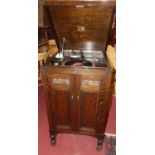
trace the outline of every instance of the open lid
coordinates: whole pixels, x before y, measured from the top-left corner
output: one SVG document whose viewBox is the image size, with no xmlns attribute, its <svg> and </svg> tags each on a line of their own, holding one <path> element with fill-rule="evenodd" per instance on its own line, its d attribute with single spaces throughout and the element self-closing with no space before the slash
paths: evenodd
<svg viewBox="0 0 155 155">
<path fill-rule="evenodd" d="M 62 41 L 63 39 L 65 40 L 65 44 L 64 49 L 81 50 L 90 50 L 97 51 L 99 50 L 105 52 L 106 50 L 107 45 L 110 33 L 112 27 L 112 23 L 115 11 L 115 0 L 111 0 L 85 1 L 61 0 L 45 0 L 45 9 L 48 22 L 56 41 L 59 50 L 61 50 Z"/>
</svg>

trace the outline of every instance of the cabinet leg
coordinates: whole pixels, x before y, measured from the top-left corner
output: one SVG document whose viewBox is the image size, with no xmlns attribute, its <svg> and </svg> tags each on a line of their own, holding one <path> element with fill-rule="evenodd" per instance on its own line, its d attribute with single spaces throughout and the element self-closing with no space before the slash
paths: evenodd
<svg viewBox="0 0 155 155">
<path fill-rule="evenodd" d="M 103 147 L 103 143 L 105 135 L 99 135 L 98 138 L 97 143 L 97 147 L 96 148 L 99 153 L 101 151 Z"/>
<path fill-rule="evenodd" d="M 51 144 L 52 145 L 56 145 L 56 134 L 53 128 L 51 131 L 50 129 L 50 136 L 51 142 L 50 140 Z"/>
</svg>

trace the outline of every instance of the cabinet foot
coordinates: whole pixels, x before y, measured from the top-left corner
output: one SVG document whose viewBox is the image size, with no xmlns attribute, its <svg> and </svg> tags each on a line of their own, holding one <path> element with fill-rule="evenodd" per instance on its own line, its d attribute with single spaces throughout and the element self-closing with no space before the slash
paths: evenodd
<svg viewBox="0 0 155 155">
<path fill-rule="evenodd" d="M 97 145 L 96 150 L 97 148 L 98 153 L 99 152 L 102 150 L 103 146 L 101 145 Z"/>
<path fill-rule="evenodd" d="M 50 136 L 51 142 L 50 140 L 51 145 L 56 145 L 56 134 L 54 130 L 50 130 Z"/>
<path fill-rule="evenodd" d="M 102 149 L 103 147 L 103 142 L 105 135 L 99 135 L 98 138 L 97 147 L 96 148 L 99 153 Z"/>
<path fill-rule="evenodd" d="M 56 140 L 54 139 L 53 141 L 52 138 L 50 142 L 52 146 L 53 145 L 56 145 Z"/>
</svg>

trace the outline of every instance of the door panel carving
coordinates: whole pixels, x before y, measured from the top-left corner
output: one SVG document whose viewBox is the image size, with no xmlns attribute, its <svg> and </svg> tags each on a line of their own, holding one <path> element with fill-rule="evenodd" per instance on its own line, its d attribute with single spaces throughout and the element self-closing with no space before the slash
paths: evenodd
<svg viewBox="0 0 155 155">
<path fill-rule="evenodd" d="M 97 94 L 95 93 L 81 92 L 81 127 L 88 127 L 95 128 L 96 124 L 96 110 Z"/>
<path fill-rule="evenodd" d="M 53 96 L 55 107 L 55 111 L 57 119 L 57 124 L 65 125 L 69 125 L 70 123 L 70 104 L 69 106 L 70 102 L 70 95 L 69 91 L 53 90 L 54 91 Z"/>
</svg>

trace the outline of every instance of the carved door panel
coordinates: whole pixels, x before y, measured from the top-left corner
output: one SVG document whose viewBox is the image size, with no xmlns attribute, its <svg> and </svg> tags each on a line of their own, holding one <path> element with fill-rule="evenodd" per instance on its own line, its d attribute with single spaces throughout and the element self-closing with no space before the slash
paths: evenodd
<svg viewBox="0 0 155 155">
<path fill-rule="evenodd" d="M 80 107 L 81 111 L 80 116 L 80 122 L 81 130 L 85 130 L 96 131 L 96 125 L 97 113 L 97 109 L 98 93 L 100 89 L 100 80 L 99 78 L 97 79 L 93 77 L 89 77 L 89 79 L 87 75 L 86 77 L 82 77 L 81 79 L 80 96 Z"/>
<path fill-rule="evenodd" d="M 95 130 L 96 126 L 96 118 L 97 110 L 96 112 L 97 100 L 97 93 L 87 92 L 81 92 L 81 97 L 80 95 L 81 103 L 81 116 L 80 114 L 81 118 L 81 129 L 84 130 L 86 129 L 86 131 L 89 127 L 89 130 Z"/>
<path fill-rule="evenodd" d="M 71 108 L 72 88 L 73 78 L 71 75 L 59 74 L 53 74 L 49 76 L 48 77 L 49 86 L 48 89 L 48 98 L 50 107 L 50 111 L 52 112 L 50 117 L 52 117 L 51 122 L 52 120 L 53 124 L 52 128 L 69 128 L 70 130 L 71 122 L 70 118 Z"/>
</svg>

